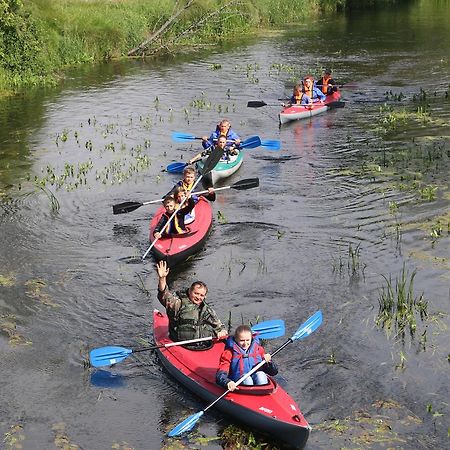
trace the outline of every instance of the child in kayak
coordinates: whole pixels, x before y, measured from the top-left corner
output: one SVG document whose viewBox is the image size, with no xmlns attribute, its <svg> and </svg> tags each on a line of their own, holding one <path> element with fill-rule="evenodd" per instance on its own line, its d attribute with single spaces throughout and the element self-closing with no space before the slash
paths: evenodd
<svg viewBox="0 0 450 450">
<path fill-rule="evenodd" d="M 185 167 L 183 171 L 183 178 L 175 184 L 175 185 L 167 195 L 172 195 L 177 187 L 181 187 L 185 189 L 186 191 L 190 191 L 192 188 L 194 184 L 196 176 L 196 171 L 194 167 Z"/>
<path fill-rule="evenodd" d="M 254 385 L 263 385 L 268 383 L 267 373 L 272 376 L 277 374 L 278 370 L 276 366 L 271 360 L 271 355 L 265 352 L 263 347 L 260 344 L 257 336 L 253 337 L 251 328 L 247 325 L 240 325 L 236 329 L 233 337 L 229 337 L 226 341 L 225 348 L 220 358 L 218 370 L 216 374 L 216 382 L 221 386 L 226 388 L 231 391 L 239 389 L 235 384 L 242 376 L 250 371 L 255 366 L 265 359 L 266 363 L 260 369 L 240 383 L 247 386 Z"/>
<path fill-rule="evenodd" d="M 314 103 L 322 103 L 326 100 L 326 95 L 318 88 L 314 85 L 314 79 L 310 74 L 303 79 L 303 86 L 302 93 L 306 94 L 312 101 Z"/>
<path fill-rule="evenodd" d="M 231 127 L 231 122 L 227 119 L 223 119 L 217 125 L 215 130 L 208 139 L 207 135 L 202 137 L 202 144 L 204 149 L 207 149 L 211 147 L 216 144 L 220 135 L 225 135 L 229 143 L 234 143 L 237 148 L 239 147 L 241 141 L 239 136 Z"/>
<path fill-rule="evenodd" d="M 227 139 L 226 135 L 220 135 L 218 138 L 217 143 L 209 148 L 206 149 L 189 160 L 189 164 L 192 164 L 200 159 L 209 155 L 212 153 L 213 149 L 220 148 L 223 152 L 222 160 L 229 160 L 231 155 L 237 155 L 238 151 L 235 145 L 227 145 Z"/>
<path fill-rule="evenodd" d="M 167 223 L 176 210 L 179 205 L 176 201 L 173 195 L 169 195 L 164 198 L 163 203 L 165 210 L 164 214 L 161 217 L 154 229 L 153 235 L 155 239 L 159 239 L 164 235 L 170 235 L 183 234 L 187 232 L 185 225 L 185 216 L 193 210 L 195 203 L 192 197 L 190 196 L 182 208 L 180 208 L 171 221 L 168 227 L 164 228 Z"/>
<path fill-rule="evenodd" d="M 185 188 L 181 186 L 177 186 L 173 192 L 173 195 L 177 203 L 177 206 L 183 202 L 186 197 L 188 192 Z M 184 224 L 187 225 L 191 223 L 195 220 L 195 208 L 184 216 Z M 215 201 L 216 195 L 213 188 L 209 187 L 207 193 L 201 195 L 211 202 Z M 195 195 L 192 195 L 192 200 L 193 198 L 195 204 L 197 204 L 199 200 L 199 196 Z"/>
<path fill-rule="evenodd" d="M 305 105 L 312 104 L 312 100 L 309 96 L 302 92 L 302 85 L 298 84 L 294 86 L 293 93 L 288 104 L 283 103 L 282 106 L 284 107 L 288 107 L 294 105 Z"/>
</svg>

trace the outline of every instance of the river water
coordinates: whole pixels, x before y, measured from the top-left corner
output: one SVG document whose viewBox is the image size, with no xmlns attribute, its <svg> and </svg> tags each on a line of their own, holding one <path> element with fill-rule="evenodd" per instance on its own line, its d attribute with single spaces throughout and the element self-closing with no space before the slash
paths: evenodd
<svg viewBox="0 0 450 450">
<path fill-rule="evenodd" d="M 171 272 L 170 284 L 178 289 L 198 278 L 210 285 L 209 301 L 225 321 L 231 312 L 233 326 L 245 320 L 284 318 L 288 335 L 320 308 L 325 322 L 313 335 L 292 345 L 277 357 L 283 385 L 299 403 L 313 430 L 307 448 L 448 448 L 449 408 L 449 293 L 448 178 L 450 100 L 444 95 L 450 84 L 450 7 L 448 2 L 429 0 L 383 12 L 333 16 L 209 52 L 162 61 L 114 63 L 71 71 L 60 88 L 36 90 L 0 101 L 0 344 L 1 360 L 0 447 L 31 449 L 71 448 L 92 449 L 222 448 L 216 437 L 229 422 L 212 411 L 203 417 L 196 432 L 177 444 L 164 435 L 186 416 L 205 407 L 164 372 L 153 353 L 136 354 L 107 372 L 87 368 L 88 350 L 105 345 L 137 347 L 151 341 L 151 312 L 156 306 L 156 276 L 151 258 L 142 263 L 138 260 L 147 248 L 148 222 L 156 207 L 148 205 L 126 215 L 112 215 L 112 205 L 126 200 L 145 201 L 160 198 L 179 178 L 163 171 L 170 162 L 189 159 L 198 149 L 198 143 L 173 143 L 170 132 L 209 133 L 221 117 L 228 117 L 239 135 L 281 140 L 281 151 L 249 150 L 242 168 L 228 182 L 259 176 L 260 188 L 246 191 L 227 190 L 217 195 L 214 227 L 205 249 L 196 258 Z M 288 96 L 298 74 L 331 66 L 347 105 L 311 119 L 278 127 L 279 99 Z M 404 268 L 408 279 L 415 271 L 414 294 L 428 301 L 428 319 L 422 322 L 418 313 L 416 335 L 407 333 L 403 342 L 394 330 L 389 337 L 375 322 L 381 290 L 390 276 L 393 286 Z M 411 114 L 385 133 L 387 121 L 379 127 L 386 92 L 389 106 Z M 36 188 L 32 181 L 53 173 L 59 184 Z M 245 107 L 248 100 L 262 100 L 273 106 L 253 110 Z M 419 106 L 431 114 L 418 119 Z M 416 102 L 423 89 L 426 93 L 425 102 Z M 393 98 L 401 92 L 406 97 L 399 103 Z M 269 350 L 278 344 L 266 343 Z"/>
</svg>

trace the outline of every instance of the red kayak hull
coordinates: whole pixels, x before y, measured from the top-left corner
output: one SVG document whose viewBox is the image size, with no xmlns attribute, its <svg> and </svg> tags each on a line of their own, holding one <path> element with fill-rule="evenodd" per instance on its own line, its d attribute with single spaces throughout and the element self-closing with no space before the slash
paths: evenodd
<svg viewBox="0 0 450 450">
<path fill-rule="evenodd" d="M 295 448 L 303 449 L 306 444 L 311 429 L 302 414 L 297 404 L 272 377 L 268 386 L 245 387 L 241 385 L 239 391 L 230 392 L 213 407 L 255 429 L 272 437 L 278 439 Z M 163 365 L 171 375 L 187 388 L 208 403 L 213 403 L 225 390 L 214 382 L 220 356 L 224 348 L 224 341 L 215 341 L 214 345 L 208 350 L 194 351 L 179 346 L 157 349 L 158 355 Z M 155 310 L 153 315 L 155 344 L 160 345 L 172 342 L 168 337 L 168 320 L 167 315 Z"/>
<path fill-rule="evenodd" d="M 281 125 L 290 121 L 308 118 L 312 117 L 312 116 L 326 112 L 330 108 L 326 106 L 329 103 L 339 100 L 341 96 L 339 91 L 337 91 L 332 94 L 327 96 L 324 104 L 316 103 L 311 106 L 301 105 L 294 105 L 283 109 L 279 114 L 279 119 Z"/>
<path fill-rule="evenodd" d="M 200 196 L 199 200 L 195 206 L 195 220 L 187 226 L 188 231 L 186 234 L 161 237 L 152 248 L 153 255 L 158 260 L 165 260 L 170 268 L 184 261 L 191 256 L 197 253 L 203 248 L 211 228 L 213 219 L 212 208 L 208 200 Z M 151 220 L 150 227 L 150 242 L 154 242 L 153 231 L 165 210 L 161 206 Z"/>
</svg>

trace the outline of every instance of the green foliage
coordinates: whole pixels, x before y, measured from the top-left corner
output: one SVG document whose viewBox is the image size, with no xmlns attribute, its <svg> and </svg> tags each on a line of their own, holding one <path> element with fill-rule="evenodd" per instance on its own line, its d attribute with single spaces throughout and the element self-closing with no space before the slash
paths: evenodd
<svg viewBox="0 0 450 450">
<path fill-rule="evenodd" d="M 20 0 L 0 0 L 0 79 L 8 79 L 12 85 L 20 84 L 23 79 L 27 77 L 35 84 L 48 73 L 48 68 L 47 63 L 43 55 L 43 49 L 42 28 L 40 22 L 27 12 Z"/>
<path fill-rule="evenodd" d="M 257 2 L 250 0 L 195 0 L 188 9 L 182 10 L 187 1 L 165 0 L 154 1 L 142 0 L 67 0 L 63 1 L 45 0 L 0 0 L 0 89 L 33 84 L 56 83 L 61 69 L 77 64 L 102 61 L 126 56 L 128 52 L 146 41 L 179 11 L 183 10 L 150 44 L 146 54 L 176 51 L 187 46 L 192 49 L 251 33 L 255 28 L 270 26 L 284 26 L 288 17 L 290 22 L 300 22 L 318 15 L 323 11 L 344 10 L 350 0 L 261 0 Z M 373 4 L 385 4 L 386 0 L 372 0 Z"/>
</svg>

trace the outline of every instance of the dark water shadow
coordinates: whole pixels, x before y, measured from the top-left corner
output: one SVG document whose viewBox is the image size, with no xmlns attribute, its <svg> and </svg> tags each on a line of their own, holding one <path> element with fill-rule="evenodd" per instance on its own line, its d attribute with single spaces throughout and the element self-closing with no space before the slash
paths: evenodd
<svg viewBox="0 0 450 450">
<path fill-rule="evenodd" d="M 101 369 L 100 370 L 96 370 L 91 374 L 90 381 L 91 385 L 101 388 L 120 388 L 125 386 L 126 384 L 125 378 L 122 375 L 105 370 Z"/>
</svg>

